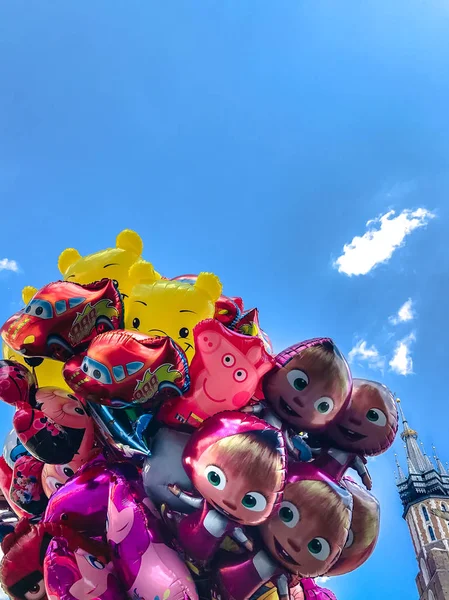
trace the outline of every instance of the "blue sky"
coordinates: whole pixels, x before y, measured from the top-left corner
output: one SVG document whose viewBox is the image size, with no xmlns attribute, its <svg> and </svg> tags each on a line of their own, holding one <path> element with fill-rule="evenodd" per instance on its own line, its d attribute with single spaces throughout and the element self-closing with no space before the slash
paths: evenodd
<svg viewBox="0 0 449 600">
<path fill-rule="evenodd" d="M 247 307 L 258 306 L 262 323 L 278 350 L 303 338 L 331 335 L 347 356 L 351 355 L 354 375 L 382 380 L 400 396 L 409 419 L 429 450 L 434 442 L 444 460 L 449 460 L 446 408 L 447 343 L 449 148 L 449 4 L 442 0 L 339 0 L 164 2 L 26 2 L 3 2 L 0 21 L 0 226 L 0 321 L 17 309 L 23 285 L 41 285 L 58 278 L 57 255 L 69 245 L 86 254 L 114 244 L 116 234 L 125 227 L 137 229 L 145 241 L 144 256 L 167 276 L 210 269 L 221 277 L 227 294 L 243 296 Z M 382 536 L 373 558 L 356 573 L 328 582 L 342 600 L 394 598 L 402 600 L 417 598 L 414 580 L 417 568 L 394 483 L 394 455 L 392 451 L 371 463 L 376 489 L 383 506 Z M 6 434 L 12 413 L 3 406 L 0 433 Z M 402 456 L 400 439 L 394 448 Z"/>
</svg>

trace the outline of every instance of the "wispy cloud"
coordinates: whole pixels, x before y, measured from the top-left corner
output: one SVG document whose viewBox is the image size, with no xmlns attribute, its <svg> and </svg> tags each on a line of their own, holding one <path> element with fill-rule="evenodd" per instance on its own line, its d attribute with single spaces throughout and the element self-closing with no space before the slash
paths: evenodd
<svg viewBox="0 0 449 600">
<path fill-rule="evenodd" d="M 0 259 L 0 271 L 6 270 L 9 271 L 18 272 L 19 270 L 19 266 L 15 260 L 13 260 L 6 258 L 2 258 L 4 259 Z"/>
<path fill-rule="evenodd" d="M 413 308 L 413 303 L 411 298 L 410 298 L 401 306 L 396 315 L 390 317 L 389 320 L 393 325 L 397 325 L 397 324 L 413 320 L 415 316 Z"/>
<path fill-rule="evenodd" d="M 355 346 L 351 350 L 348 355 L 349 362 L 352 363 L 358 362 L 367 364 L 370 369 L 375 369 L 382 370 L 385 365 L 385 357 L 380 354 L 378 350 L 374 345 L 368 346 L 366 340 L 359 340 Z"/>
<path fill-rule="evenodd" d="M 343 253 L 334 261 L 334 266 L 340 272 L 349 276 L 356 275 L 364 275 L 370 272 L 376 266 L 389 260 L 395 250 L 403 245 L 406 237 L 416 229 L 426 226 L 435 215 L 426 209 L 419 208 L 414 211 L 407 209 L 395 216 L 396 211 L 392 210 L 377 218 L 367 222 L 367 231 L 361 236 L 355 236 L 350 244 L 344 244 Z"/>
<path fill-rule="evenodd" d="M 397 343 L 392 359 L 389 361 L 389 365 L 392 371 L 398 374 L 406 376 L 413 373 L 413 362 L 411 354 L 411 344 L 416 340 L 415 334 L 413 332 Z"/>
</svg>

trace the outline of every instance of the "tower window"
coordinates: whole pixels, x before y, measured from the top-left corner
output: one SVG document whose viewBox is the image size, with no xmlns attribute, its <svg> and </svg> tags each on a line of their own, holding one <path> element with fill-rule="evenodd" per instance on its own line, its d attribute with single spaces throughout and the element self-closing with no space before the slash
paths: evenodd
<svg viewBox="0 0 449 600">
<path fill-rule="evenodd" d="M 427 509 L 424 505 L 422 508 L 422 512 L 424 517 L 426 521 L 429 521 L 429 517 Z"/>
<path fill-rule="evenodd" d="M 442 511 L 444 512 L 448 512 L 448 510 L 446 504 L 442 503 L 441 506 Z"/>
<path fill-rule="evenodd" d="M 436 539 L 433 528 L 430 525 L 428 528 L 429 535 L 431 539 L 431 541 L 435 541 Z"/>
</svg>

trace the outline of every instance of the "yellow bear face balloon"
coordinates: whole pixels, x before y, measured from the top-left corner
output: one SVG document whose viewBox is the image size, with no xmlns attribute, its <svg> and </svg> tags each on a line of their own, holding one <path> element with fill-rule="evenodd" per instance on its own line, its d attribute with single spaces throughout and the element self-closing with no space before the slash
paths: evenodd
<svg viewBox="0 0 449 600">
<path fill-rule="evenodd" d="M 222 293 L 222 285 L 217 276 L 211 273 L 200 273 L 194 285 L 176 280 L 161 280 L 150 263 L 137 263 L 130 268 L 130 279 L 139 283 L 133 287 L 128 301 L 127 310 L 125 314 L 125 328 L 156 336 L 169 336 L 184 350 L 189 364 L 194 354 L 194 347 L 193 330 L 196 324 L 203 320 L 214 317 L 215 303 Z"/>
<path fill-rule="evenodd" d="M 103 250 L 83 257 L 78 251 L 72 248 L 68 248 L 61 253 L 58 260 L 58 267 L 65 280 L 82 284 L 86 284 L 106 278 L 117 281 L 124 300 L 125 306 L 134 282 L 130 277 L 130 266 L 142 260 L 143 242 L 139 235 L 131 230 L 124 230 L 116 237 L 116 247 Z M 156 278 L 160 280 L 160 275 L 156 273 Z"/>
<path fill-rule="evenodd" d="M 56 360 L 37 358 L 27 358 L 26 360 L 19 354 L 15 352 L 5 344 L 3 344 L 2 352 L 5 359 L 9 360 L 13 360 L 22 364 L 34 372 L 39 387 L 49 386 L 50 387 L 58 387 L 71 392 L 62 376 L 62 363 Z M 26 286 L 22 291 L 22 299 L 25 305 L 27 304 L 38 290 L 30 286 Z"/>
</svg>

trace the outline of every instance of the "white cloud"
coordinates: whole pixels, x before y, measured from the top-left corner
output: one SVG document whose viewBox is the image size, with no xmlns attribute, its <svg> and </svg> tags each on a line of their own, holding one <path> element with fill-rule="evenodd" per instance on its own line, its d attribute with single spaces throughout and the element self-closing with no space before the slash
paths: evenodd
<svg viewBox="0 0 449 600">
<path fill-rule="evenodd" d="M 401 306 L 396 315 L 390 317 L 389 320 L 392 324 L 396 325 L 400 323 L 410 321 L 414 319 L 413 303 L 411 298 L 410 298 Z"/>
<path fill-rule="evenodd" d="M 368 273 L 379 264 L 387 262 L 395 250 L 403 245 L 406 236 L 416 229 L 425 226 L 435 215 L 422 207 L 414 211 L 406 209 L 396 216 L 394 209 L 373 220 L 368 221 L 366 225 L 368 229 L 363 235 L 354 237 L 351 243 L 344 245 L 343 254 L 336 259 L 334 266 L 340 272 L 349 276 L 356 275 L 364 275 Z"/>
<path fill-rule="evenodd" d="M 0 271 L 6 270 L 16 272 L 18 272 L 19 268 L 19 267 L 16 261 L 5 258 L 1 259 L 0 260 Z"/>
<path fill-rule="evenodd" d="M 391 370 L 398 374 L 406 376 L 413 373 L 413 361 L 411 356 L 410 347 L 415 340 L 415 334 L 411 332 L 411 334 L 397 343 L 393 356 L 389 363 Z"/>
<path fill-rule="evenodd" d="M 315 580 L 318 585 L 320 585 L 325 583 L 331 578 L 327 576 L 320 576 L 322 577 L 317 577 Z"/>
<path fill-rule="evenodd" d="M 348 355 L 349 363 L 360 362 L 366 362 L 369 368 L 382 370 L 385 365 L 385 357 L 381 356 L 378 350 L 374 345 L 367 347 L 367 342 L 364 340 L 360 340 L 351 350 Z"/>
</svg>

